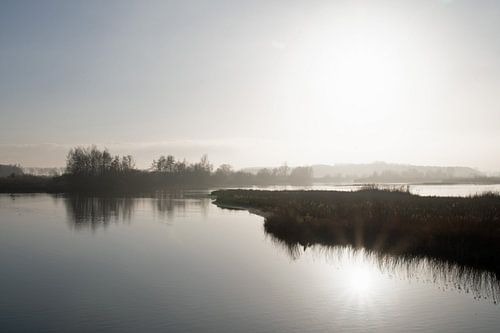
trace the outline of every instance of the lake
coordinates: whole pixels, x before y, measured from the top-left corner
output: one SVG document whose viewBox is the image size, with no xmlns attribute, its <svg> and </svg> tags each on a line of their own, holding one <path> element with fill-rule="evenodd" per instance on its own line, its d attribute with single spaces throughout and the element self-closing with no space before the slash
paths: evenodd
<svg viewBox="0 0 500 333">
<path fill-rule="evenodd" d="M 94 197 L 39 194 L 29 195 L 0 195 L 0 330 L 6 332 L 138 332 L 332 332 L 472 332 L 497 332 L 500 326 L 499 283 L 492 275 L 428 260 L 384 257 L 344 248 L 308 247 L 288 247 L 264 232 L 262 217 L 243 211 L 221 209 L 213 205 L 206 191 L 176 191 L 138 197 Z M 446 189 L 422 188 L 431 194 L 442 195 Z M 454 195 L 469 195 L 471 189 L 466 185 L 468 193 L 452 188 Z"/>
<path fill-rule="evenodd" d="M 376 184 L 377 187 L 383 189 L 402 189 L 406 190 L 407 185 L 409 191 L 414 194 L 425 196 L 449 196 L 458 197 L 478 195 L 487 192 L 491 192 L 500 193 L 500 184 L 489 184 L 485 185 L 481 184 L 435 184 L 429 185 L 394 183 L 396 184 Z M 247 188 L 271 190 L 323 190 L 346 191 L 355 191 L 367 186 L 367 184 L 352 184 L 316 184 L 309 186 L 293 186 L 289 185 L 285 186 L 281 185 L 262 187 L 263 186 L 245 187 Z"/>
</svg>

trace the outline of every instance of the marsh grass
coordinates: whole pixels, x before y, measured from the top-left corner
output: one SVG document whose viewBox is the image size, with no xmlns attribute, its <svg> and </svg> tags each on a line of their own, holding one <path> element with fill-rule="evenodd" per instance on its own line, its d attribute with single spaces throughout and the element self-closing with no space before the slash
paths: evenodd
<svg viewBox="0 0 500 333">
<path fill-rule="evenodd" d="M 289 244 L 296 244 L 306 247 L 316 244 L 332 246 L 350 246 L 392 255 L 430 258 L 490 271 L 500 276 L 500 195 L 493 193 L 488 193 L 465 198 L 455 197 L 421 197 L 408 192 L 391 189 L 385 190 L 368 188 L 353 192 L 319 191 L 278 191 L 228 190 L 216 191 L 212 193 L 216 198 L 216 204 L 231 205 L 257 209 L 269 213 L 264 224 L 265 231 Z"/>
</svg>

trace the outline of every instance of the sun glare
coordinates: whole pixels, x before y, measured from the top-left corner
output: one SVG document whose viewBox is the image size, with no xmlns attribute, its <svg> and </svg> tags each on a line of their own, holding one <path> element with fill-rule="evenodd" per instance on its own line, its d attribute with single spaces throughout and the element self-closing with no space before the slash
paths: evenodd
<svg viewBox="0 0 500 333">
<path fill-rule="evenodd" d="M 374 259 L 363 250 L 357 251 L 353 251 L 352 249 L 346 248 L 339 253 L 338 262 L 340 268 L 341 266 L 341 279 L 347 298 L 359 301 L 363 303 L 369 303 L 369 299 L 373 298 L 377 294 L 384 288 L 383 278 L 381 273 L 374 261 Z"/>
<path fill-rule="evenodd" d="M 351 292 L 357 294 L 364 294 L 370 291 L 373 286 L 373 281 L 371 276 L 371 272 L 366 268 L 362 267 L 356 267 L 350 272 L 349 277 L 349 287 Z"/>
</svg>

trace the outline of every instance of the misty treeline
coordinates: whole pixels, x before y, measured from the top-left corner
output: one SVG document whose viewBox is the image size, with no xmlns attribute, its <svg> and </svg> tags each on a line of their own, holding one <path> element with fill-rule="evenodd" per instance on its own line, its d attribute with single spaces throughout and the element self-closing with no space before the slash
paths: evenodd
<svg viewBox="0 0 500 333">
<path fill-rule="evenodd" d="M 447 168 L 443 167 L 438 169 L 421 171 L 415 168 L 399 171 L 385 170 L 378 172 L 374 172 L 369 176 L 354 179 L 354 182 L 363 183 L 377 183 L 400 182 L 412 182 L 435 181 L 439 181 L 456 179 L 460 177 L 455 176 L 455 171 L 453 167 Z M 471 177 L 478 179 L 482 177 L 475 175 Z"/>
<path fill-rule="evenodd" d="M 21 175 L 24 173 L 23 172 L 22 168 L 18 165 L 0 165 L 0 177 L 5 177 L 12 176 Z"/>
<path fill-rule="evenodd" d="M 23 167 L 17 164 L 15 165 L 10 164 L 8 165 L 0 165 L 0 177 L 16 177 L 25 175 L 26 176 L 30 175 L 31 176 L 58 176 L 64 173 L 65 168 L 50 167 L 45 168 L 35 167 Z"/>
<path fill-rule="evenodd" d="M 184 159 L 178 159 L 172 155 L 161 156 L 153 162 L 148 170 L 140 170 L 135 167 L 134 159 L 131 155 L 121 156 L 112 156 L 107 149 L 100 150 L 95 146 L 89 147 L 77 147 L 70 150 L 67 156 L 66 165 L 66 176 L 74 181 L 91 182 L 96 178 L 103 180 L 113 179 L 132 182 L 147 184 L 151 186 L 158 185 L 262 185 L 289 184 L 309 184 L 313 181 L 312 167 L 299 167 L 291 168 L 286 163 L 276 168 L 264 168 L 255 173 L 236 171 L 228 164 L 221 164 L 216 170 L 210 162 L 207 155 L 203 155 L 198 162 L 189 162 Z"/>
</svg>

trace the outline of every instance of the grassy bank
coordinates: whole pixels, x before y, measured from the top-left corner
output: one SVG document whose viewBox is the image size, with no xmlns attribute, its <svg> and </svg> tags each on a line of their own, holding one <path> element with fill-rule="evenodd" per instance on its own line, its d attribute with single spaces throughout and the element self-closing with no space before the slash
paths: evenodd
<svg viewBox="0 0 500 333">
<path fill-rule="evenodd" d="M 260 210 L 268 214 L 264 223 L 265 231 L 290 245 L 297 244 L 305 246 L 314 244 L 333 245 L 348 245 L 394 255 L 428 257 L 500 273 L 500 195 L 488 194 L 467 198 L 445 197 L 421 197 L 405 192 L 370 189 L 356 192 L 314 191 L 266 191 L 244 190 L 220 190 L 212 193 L 216 198 L 215 204 L 243 207 Z"/>
</svg>

